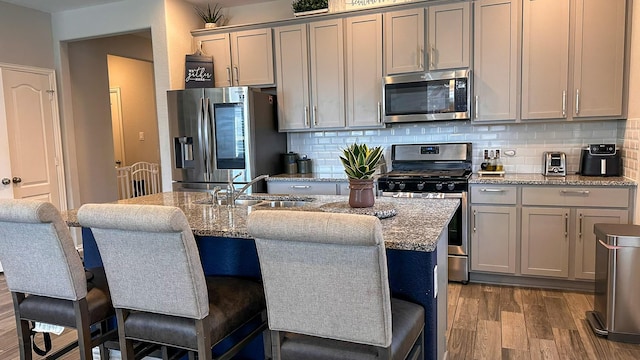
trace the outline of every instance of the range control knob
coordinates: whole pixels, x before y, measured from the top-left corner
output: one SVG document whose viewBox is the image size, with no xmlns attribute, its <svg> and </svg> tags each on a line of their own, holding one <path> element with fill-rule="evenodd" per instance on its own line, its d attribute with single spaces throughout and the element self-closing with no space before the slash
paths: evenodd
<svg viewBox="0 0 640 360">
<path fill-rule="evenodd" d="M 441 190 L 443 189 L 443 183 L 437 183 L 435 186 L 436 190 L 440 191 Z"/>
<path fill-rule="evenodd" d="M 422 191 L 424 189 L 425 183 L 423 182 L 418 184 L 417 185 L 417 190 Z"/>
<path fill-rule="evenodd" d="M 449 183 L 447 186 L 448 190 L 453 191 L 455 188 L 455 184 L 453 183 Z"/>
<path fill-rule="evenodd" d="M 551 170 L 555 173 L 558 173 L 559 171 L 560 170 L 556 167 L 555 167 Z"/>
<path fill-rule="evenodd" d="M 400 182 L 399 187 L 400 190 L 404 190 L 406 186 L 406 184 L 402 183 L 401 184 Z"/>
<path fill-rule="evenodd" d="M 395 187 L 395 183 L 391 182 L 389 182 L 388 185 L 388 190 L 393 190 Z"/>
</svg>

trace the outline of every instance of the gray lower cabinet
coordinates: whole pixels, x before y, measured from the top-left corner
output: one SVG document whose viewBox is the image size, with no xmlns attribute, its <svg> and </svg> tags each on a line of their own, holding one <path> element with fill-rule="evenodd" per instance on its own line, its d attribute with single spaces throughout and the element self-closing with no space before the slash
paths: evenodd
<svg viewBox="0 0 640 360">
<path fill-rule="evenodd" d="M 329 181 L 267 181 L 267 190 L 269 194 L 289 194 L 312 195 L 337 195 L 338 193 L 337 183 Z"/>
<path fill-rule="evenodd" d="M 527 275 L 537 275 L 555 277 L 568 277 L 569 264 L 568 260 L 569 246 L 569 209 L 562 208 L 522 207 L 521 249 L 521 273 Z"/>
<path fill-rule="evenodd" d="M 517 186 L 473 185 L 471 189 L 471 220 L 470 224 L 471 244 L 471 270 L 513 274 L 516 272 L 517 219 L 516 205 L 517 199 L 516 195 L 517 191 Z"/>
<path fill-rule="evenodd" d="M 595 223 L 606 223 L 623 224 L 629 222 L 629 211 L 625 210 L 611 209 L 576 209 L 576 216 L 578 220 L 576 226 L 576 232 L 574 273 L 576 279 L 586 279 L 595 280 L 595 253 L 597 240 L 593 231 Z"/>
<path fill-rule="evenodd" d="M 595 272 L 595 258 L 596 240 L 593 229 L 595 223 L 629 223 L 633 212 L 633 192 L 629 187 L 587 186 L 562 186 L 471 184 L 470 189 L 470 199 L 471 271 L 507 275 L 541 277 L 574 280 L 593 280 Z"/>
<path fill-rule="evenodd" d="M 594 223 L 629 223 L 630 219 L 632 199 L 630 190 L 626 188 L 588 186 L 584 187 L 570 186 L 522 186 L 521 263 L 521 274 L 583 280 L 594 280 L 596 239 L 593 230 Z"/>
</svg>

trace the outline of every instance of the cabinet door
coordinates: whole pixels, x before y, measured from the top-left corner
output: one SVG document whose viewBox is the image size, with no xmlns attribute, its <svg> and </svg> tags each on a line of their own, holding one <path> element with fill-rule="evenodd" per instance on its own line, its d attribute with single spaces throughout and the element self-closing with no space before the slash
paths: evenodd
<svg viewBox="0 0 640 360">
<path fill-rule="evenodd" d="M 413 9 L 389 12 L 384 14 L 384 32 L 385 74 L 389 75 L 393 74 L 424 71 L 424 43 L 425 45 L 424 36 L 425 32 L 424 23 L 424 9 Z"/>
<path fill-rule="evenodd" d="M 208 35 L 200 38 L 196 38 L 196 41 L 201 41 L 202 49 L 205 54 L 213 57 L 214 69 L 214 81 L 215 87 L 219 87 L 232 86 L 230 43 L 230 37 L 229 33 L 222 33 L 220 34 Z"/>
<path fill-rule="evenodd" d="M 344 65 L 343 28 L 342 19 L 331 20 L 314 22 L 309 24 L 310 35 L 309 40 L 310 51 L 311 95 L 312 100 L 311 117 L 313 128 L 336 128 L 345 126 L 344 85 Z"/>
<path fill-rule="evenodd" d="M 347 83 L 346 87 L 347 95 L 347 126 L 352 127 L 383 127 L 381 114 L 382 74 L 382 14 L 377 14 L 347 18 L 345 22 L 346 26 L 346 42 L 347 56 L 346 67 Z"/>
<path fill-rule="evenodd" d="M 522 89 L 522 119 L 536 119 L 563 118 L 567 116 L 568 96 L 567 91 L 568 71 L 569 27 L 569 0 L 523 0 Z"/>
<path fill-rule="evenodd" d="M 595 279 L 595 264 L 596 238 L 594 232 L 594 224 L 599 223 L 604 223 L 625 224 L 629 222 L 629 213 L 625 210 L 603 209 L 578 209 L 576 215 L 578 221 L 576 223 L 576 236 L 574 270 L 576 279 Z"/>
<path fill-rule="evenodd" d="M 282 131 L 306 129 L 310 128 L 309 113 L 308 51 L 307 42 L 307 29 L 305 24 L 288 26 L 274 28 L 275 44 L 275 58 L 277 70 L 277 94 L 279 130 Z"/>
<path fill-rule="evenodd" d="M 272 39 L 271 28 L 236 32 L 231 34 L 231 51 L 232 57 L 234 85 L 238 86 L 257 85 L 274 85 L 273 62 Z"/>
<path fill-rule="evenodd" d="M 478 121 L 513 120 L 517 119 L 519 63 L 519 36 L 520 30 L 519 1 L 513 0 L 483 0 L 474 2 L 475 9 L 474 50 L 474 89 L 475 99 L 473 120 Z"/>
<path fill-rule="evenodd" d="M 569 264 L 568 257 L 569 241 L 568 237 L 569 227 L 569 208 L 548 208 L 522 207 L 521 258 L 521 273 L 528 275 L 537 275 L 555 277 L 568 277 L 568 270 Z"/>
<path fill-rule="evenodd" d="M 429 16 L 429 37 L 429 70 L 435 70 L 469 67 L 470 39 L 470 2 L 459 3 L 433 6 L 428 8 Z"/>
<path fill-rule="evenodd" d="M 476 271 L 484 271 L 515 274 L 516 268 L 516 209 L 512 206 L 492 206 L 472 205 L 471 240 L 471 270 Z"/>
<path fill-rule="evenodd" d="M 574 87 L 572 95 L 573 99 L 573 116 L 578 117 L 609 116 L 622 116 L 622 111 L 625 29 L 625 0 L 594 1 L 576 0 L 575 29 Z"/>
</svg>

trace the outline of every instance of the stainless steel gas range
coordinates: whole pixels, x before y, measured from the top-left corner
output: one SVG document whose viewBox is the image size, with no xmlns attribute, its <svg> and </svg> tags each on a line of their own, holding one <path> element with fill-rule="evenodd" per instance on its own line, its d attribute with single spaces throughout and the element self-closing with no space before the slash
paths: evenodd
<svg viewBox="0 0 640 360">
<path fill-rule="evenodd" d="M 392 145 L 391 156 L 392 171 L 381 175 L 378 179 L 378 190 L 385 196 L 428 198 L 457 198 L 461 199 L 461 205 L 451 221 L 448 230 L 448 251 L 449 281 L 469 282 L 469 256 L 468 211 L 467 203 L 468 181 L 472 172 L 472 143 L 444 143 L 442 144 L 410 144 Z"/>
</svg>

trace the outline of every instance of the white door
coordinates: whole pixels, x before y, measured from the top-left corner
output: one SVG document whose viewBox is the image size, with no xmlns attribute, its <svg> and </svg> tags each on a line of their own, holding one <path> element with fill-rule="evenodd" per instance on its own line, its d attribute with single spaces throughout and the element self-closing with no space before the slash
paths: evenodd
<svg viewBox="0 0 640 360">
<path fill-rule="evenodd" d="M 2 84 L 0 96 L 0 149 L 4 155 L 0 157 L 0 179 L 9 179 L 12 183 L 1 185 L 0 197 L 21 199 L 25 198 L 45 200 L 51 202 L 61 210 L 66 210 L 64 187 L 64 174 L 62 161 L 57 106 L 57 98 L 55 94 L 55 80 L 53 70 L 16 67 L 0 65 L 0 80 Z"/>
<path fill-rule="evenodd" d="M 110 88 L 110 101 L 112 125 L 114 148 L 114 161 L 116 167 L 121 167 L 127 165 L 125 157 L 123 127 L 122 117 L 121 96 L 120 88 Z"/>
</svg>

